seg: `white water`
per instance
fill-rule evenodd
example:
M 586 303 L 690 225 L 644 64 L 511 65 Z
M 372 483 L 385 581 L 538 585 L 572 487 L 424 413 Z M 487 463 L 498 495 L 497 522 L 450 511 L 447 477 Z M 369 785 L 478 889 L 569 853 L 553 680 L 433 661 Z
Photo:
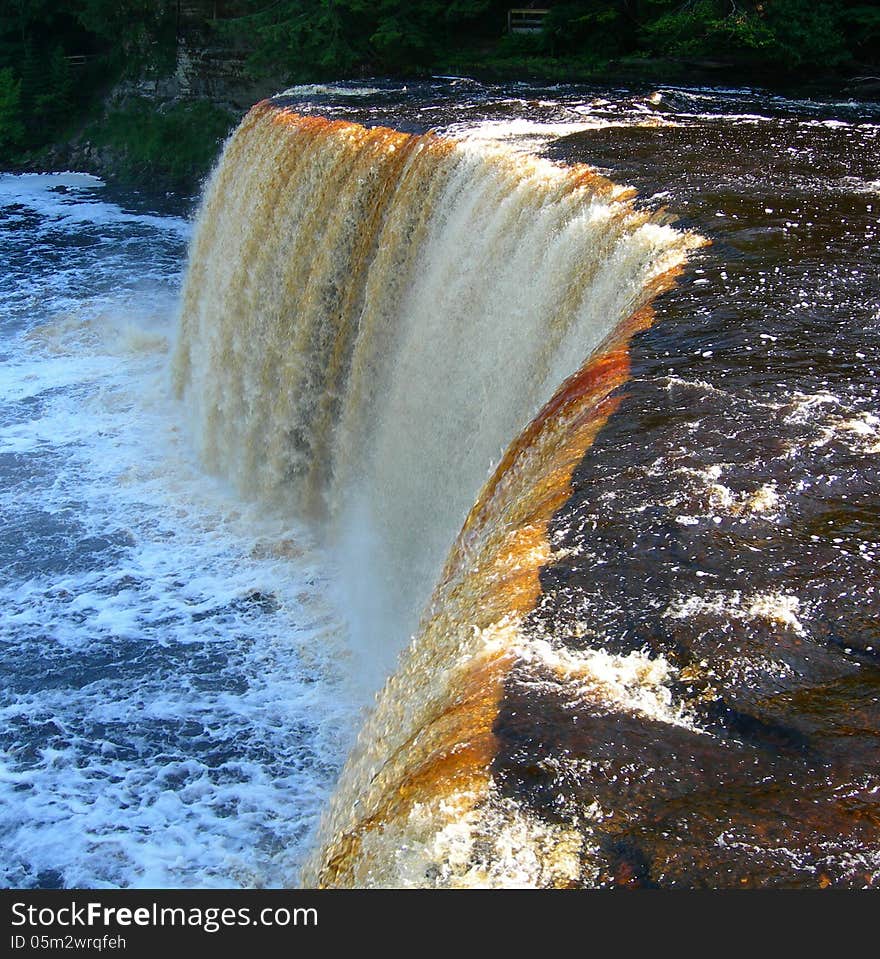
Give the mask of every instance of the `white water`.
M 0 240 L 6 269 L 0 280 L 2 324 L 0 384 L 0 882 L 5 885 L 174 886 L 280 885 L 292 883 L 357 719 L 351 691 L 344 687 L 346 657 L 336 616 L 325 600 L 326 563 L 290 519 L 244 506 L 224 484 L 205 477 L 196 462 L 166 379 L 187 221 L 126 208 L 105 198 L 101 182 L 78 175 L 0 178 L 0 221 L 11 229 Z

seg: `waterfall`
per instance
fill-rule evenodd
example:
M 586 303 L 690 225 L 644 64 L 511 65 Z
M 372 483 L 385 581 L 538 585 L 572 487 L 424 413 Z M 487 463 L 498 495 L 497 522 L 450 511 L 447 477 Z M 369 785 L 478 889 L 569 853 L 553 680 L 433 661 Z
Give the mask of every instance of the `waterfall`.
M 673 282 L 689 251 L 703 241 L 634 206 L 631 193 L 582 166 L 565 167 L 491 143 L 448 140 L 301 116 L 268 100 L 252 109 L 228 143 L 205 193 L 191 248 L 173 369 L 175 388 L 187 405 L 200 455 L 207 468 L 227 477 L 247 496 L 264 499 L 313 520 L 338 559 L 359 667 L 373 688 L 390 674 L 342 775 L 304 882 L 328 885 L 567 884 L 583 836 L 530 822 L 492 790 L 493 720 L 507 674 L 536 650 L 519 625 L 539 595 L 538 571 L 552 556 L 546 525 L 567 496 L 572 471 L 615 406 L 614 389 L 628 377 L 628 339 L 651 322 L 650 300 Z M 512 847 L 532 849 L 532 856 L 509 858 Z

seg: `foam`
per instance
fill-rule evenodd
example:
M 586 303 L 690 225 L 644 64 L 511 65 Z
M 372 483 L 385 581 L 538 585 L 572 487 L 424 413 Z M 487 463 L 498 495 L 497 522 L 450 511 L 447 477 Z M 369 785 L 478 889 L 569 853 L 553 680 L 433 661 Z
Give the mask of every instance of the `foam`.
M 674 705 L 671 685 L 676 679 L 677 671 L 664 657 L 650 656 L 645 652 L 637 651 L 624 655 L 613 654 L 599 648 L 577 651 L 559 647 L 544 639 L 532 639 L 519 650 L 524 661 L 539 662 L 550 669 L 585 706 L 602 713 L 621 711 L 639 715 L 649 720 L 696 729 L 695 725 L 680 705 Z
M 0 293 L 11 314 L 24 318 L 3 340 L 10 357 L 0 368 L 0 604 L 0 659 L 8 679 L 0 703 L 0 871 L 4 885 L 55 884 L 84 887 L 276 886 L 293 883 L 361 708 L 349 684 L 344 631 L 325 598 L 328 564 L 303 530 L 280 515 L 242 503 L 224 484 L 204 477 L 189 447 L 165 377 L 183 249 L 178 221 L 137 236 L 154 279 L 147 296 L 132 257 L 120 259 L 111 243 L 64 248 L 65 235 L 88 217 L 95 235 L 106 240 L 140 228 L 145 218 L 127 218 L 109 203 L 84 200 L 88 208 L 53 224 L 66 264 L 60 278 L 49 260 L 33 269 L 29 286 L 0 277 Z M 52 216 L 51 184 L 101 191 L 94 177 L 64 175 L 31 181 L 37 219 L 3 237 L 3 244 L 31 245 Z
M 683 595 L 674 598 L 662 615 L 675 619 L 686 619 L 698 616 L 711 616 L 722 619 L 745 620 L 756 620 L 781 625 L 799 635 L 804 635 L 802 603 L 796 595 L 778 591 L 772 592 L 743 594 L 739 589 L 727 592 L 713 591 L 698 595 Z
M 174 233 L 182 237 L 188 236 L 190 229 L 188 222 L 180 217 L 132 213 L 115 204 L 101 201 L 99 191 L 106 185 L 100 178 L 86 174 L 69 172 L 52 174 L 0 174 L 0 206 L 20 206 L 28 208 L 53 224 L 138 224 L 160 231 Z
M 383 93 L 398 92 L 394 89 L 363 86 L 352 86 L 317 84 L 303 84 L 289 87 L 276 96 L 307 97 L 314 96 L 355 98 L 368 97 Z
M 615 120 L 594 116 L 577 121 L 545 122 L 521 118 L 510 120 L 488 120 L 454 123 L 443 128 L 444 134 L 477 142 L 505 143 L 529 153 L 537 152 L 557 138 L 583 132 L 614 128 L 649 127 L 671 127 L 681 125 L 672 120 L 651 115 L 646 118 Z

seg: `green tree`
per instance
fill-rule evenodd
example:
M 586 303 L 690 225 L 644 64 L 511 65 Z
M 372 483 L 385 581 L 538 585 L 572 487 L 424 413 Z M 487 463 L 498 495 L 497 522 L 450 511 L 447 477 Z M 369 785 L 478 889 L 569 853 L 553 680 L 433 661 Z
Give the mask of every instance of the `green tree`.
M 479 24 L 492 7 L 492 0 L 413 0 L 407 3 L 396 0 L 283 0 L 267 4 L 265 0 L 249 0 L 250 12 L 227 22 L 220 30 L 230 35 L 249 29 L 254 42 L 254 62 L 262 66 L 285 69 L 291 77 L 300 79 L 352 75 L 365 72 L 407 72 L 427 69 L 443 51 L 450 49 L 456 37 L 470 26 Z M 500 34 L 500 15 L 495 34 Z
M 762 4 L 748 4 L 731 0 L 692 0 L 660 13 L 667 4 L 650 3 L 658 15 L 643 25 L 642 35 L 650 51 L 661 55 L 690 56 L 746 55 L 753 58 L 774 45 L 774 37 L 764 18 Z
M 103 44 L 105 60 L 129 73 L 136 73 L 146 65 L 170 67 L 176 44 L 177 0 L 78 0 L 74 5 L 76 18 L 80 25 Z
M 808 3 L 803 0 L 767 0 L 765 11 L 767 26 L 772 32 L 774 40 L 772 54 L 790 68 L 809 66 L 827 69 L 838 65 L 848 59 L 844 36 L 840 25 L 841 11 L 839 3 L 819 2 Z
M 24 127 L 21 120 L 20 81 L 16 79 L 11 68 L 7 67 L 0 70 L 0 157 L 7 158 L 11 156 L 22 143 L 24 136 Z
M 855 2 L 845 2 L 839 14 L 839 25 L 846 39 L 846 45 L 854 60 L 865 63 L 880 63 L 880 7 L 853 0 Z
M 69 66 L 62 47 L 56 46 L 49 57 L 48 66 L 41 90 L 34 98 L 34 107 L 35 119 L 53 129 L 60 128 L 69 117 L 73 103 L 72 79 Z
M 605 0 L 571 0 L 553 6 L 545 22 L 544 31 L 550 40 L 552 53 L 590 52 L 607 58 L 619 53 L 627 48 L 632 31 L 632 26 L 624 4 L 610 3 Z

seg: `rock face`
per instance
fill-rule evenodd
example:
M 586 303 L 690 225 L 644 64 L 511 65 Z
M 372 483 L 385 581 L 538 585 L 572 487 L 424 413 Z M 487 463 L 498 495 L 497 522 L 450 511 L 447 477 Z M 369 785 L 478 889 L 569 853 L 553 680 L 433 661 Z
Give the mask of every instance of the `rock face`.
M 218 45 L 205 45 L 190 37 L 181 37 L 178 42 L 176 59 L 173 71 L 126 80 L 116 86 L 107 97 L 106 104 L 108 108 L 122 105 L 133 97 L 153 100 L 160 106 L 180 102 L 205 100 L 241 116 L 256 102 L 281 89 L 285 79 L 280 75 L 257 77 L 247 67 L 247 51 Z
M 284 88 L 285 79 L 281 74 L 257 76 L 247 67 L 247 50 L 206 43 L 200 35 L 191 32 L 179 37 L 173 69 L 163 71 L 152 69 L 137 77 L 125 79 L 115 85 L 105 97 L 103 107 L 104 117 L 146 100 L 155 105 L 156 112 L 161 115 L 181 105 L 206 103 L 228 112 L 231 125 L 256 102 Z M 74 169 L 95 174 L 109 180 L 119 179 L 121 171 L 125 169 L 125 149 L 93 142 L 87 129 L 66 142 L 55 144 L 36 161 L 28 163 L 28 169 L 46 171 Z M 194 181 L 206 171 L 192 171 Z

